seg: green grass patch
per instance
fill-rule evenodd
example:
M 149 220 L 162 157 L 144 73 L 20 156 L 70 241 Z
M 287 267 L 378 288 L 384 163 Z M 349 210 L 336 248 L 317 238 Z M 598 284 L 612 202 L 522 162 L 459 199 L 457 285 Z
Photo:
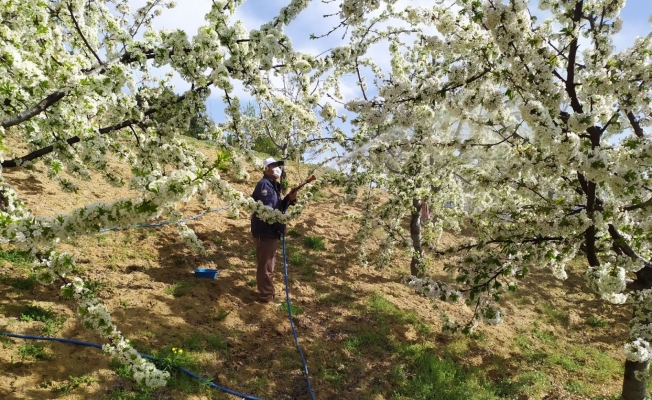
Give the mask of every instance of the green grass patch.
M 577 372 L 581 367 L 577 360 L 571 356 L 556 353 L 551 355 L 548 359 L 550 363 L 558 365 L 568 372 Z
M 270 379 L 266 376 L 256 376 L 245 383 L 246 385 L 251 391 L 260 395 L 266 394 L 270 384 Z
M 303 241 L 304 246 L 312 250 L 319 251 L 321 251 L 325 249 L 325 245 L 323 239 L 317 236 L 312 235 L 310 236 L 306 236 Z
M 605 320 L 595 316 L 591 316 L 587 318 L 586 319 L 586 323 L 590 326 L 595 327 L 599 327 L 603 328 L 608 326 L 608 324 Z
M 412 311 L 403 311 L 383 297 L 380 294 L 376 293 L 369 298 L 369 308 L 376 316 L 376 322 L 383 323 L 387 319 L 384 315 L 389 315 L 391 319 L 395 320 L 400 323 L 412 325 L 415 329 L 418 332 L 425 335 L 432 333 L 432 329 L 426 324 L 416 312 Z
M 299 272 L 304 279 L 308 279 L 310 280 L 315 278 L 317 269 L 311 266 L 304 266 L 299 269 Z
M 351 295 L 346 293 L 338 292 L 329 292 L 331 293 L 326 293 L 319 296 L 318 300 L 321 305 L 327 305 L 350 304 L 355 298 Z
M 317 202 L 325 200 L 329 198 L 330 196 L 328 193 L 322 190 L 317 190 L 313 195 L 313 200 Z
M 99 380 L 89 375 L 84 375 L 77 377 L 73 376 L 69 376 L 69 378 L 66 383 L 61 384 L 53 391 L 60 395 L 67 395 L 71 393 L 75 389 L 83 385 L 86 385 L 94 382 L 98 382 Z
M 18 319 L 23 322 L 41 322 L 44 324 L 42 328 L 42 333 L 47 336 L 53 335 L 61 329 L 66 318 L 62 316 L 57 316 L 49 306 L 47 309 L 39 306 L 30 305 L 23 308 Z
M 34 259 L 34 256 L 29 252 L 24 251 L 20 251 L 13 249 L 0 249 L 0 259 L 11 263 L 12 264 L 17 267 L 23 267 L 30 266 Z
M 298 356 L 297 358 L 297 353 L 295 348 L 284 348 L 282 346 L 279 350 L 279 357 L 280 365 L 283 370 L 300 370 L 302 367 L 302 363 Z
M 582 372 L 588 376 L 592 380 L 596 382 L 603 382 L 616 377 L 621 377 L 624 372 L 624 364 L 620 361 L 604 352 L 593 348 L 581 348 L 586 350 L 587 356 Z
M 394 389 L 392 399 L 455 399 L 502 398 L 506 399 L 529 398 L 538 398 L 553 388 L 550 375 L 558 375 L 562 370 L 564 375 L 573 378 L 566 381 L 564 389 L 576 395 L 593 398 L 596 394 L 597 388 L 590 382 L 605 382 L 622 375 L 622 365 L 608 354 L 589 347 L 567 344 L 552 332 L 537 324 L 515 336 L 514 347 L 519 356 L 531 367 L 508 368 L 501 379 L 490 381 L 483 369 L 462 366 L 460 360 L 465 359 L 477 342 L 468 337 L 455 337 L 446 346 L 426 344 L 408 345 L 395 338 L 400 338 L 401 328 L 397 326 L 397 322 L 412 323 L 420 319 L 403 312 L 397 315 L 396 307 L 376 294 L 369 301 L 368 314 L 371 320 L 380 321 L 379 325 L 370 324 L 366 336 L 356 332 L 344 341 L 343 346 L 346 350 L 356 351 L 356 358 L 368 353 L 374 354 L 374 343 L 394 343 L 384 347 L 383 354 L 391 354 L 391 368 L 386 378 Z M 382 337 L 384 329 L 386 334 Z
M 300 315 L 304 313 L 304 311 L 300 306 L 293 304 L 291 304 L 291 308 L 292 314 L 293 316 Z M 287 304 L 288 303 L 284 302 L 279 305 L 279 308 L 285 313 L 289 312 L 288 311 Z
M 343 344 L 342 348 L 354 354 L 374 354 L 379 355 L 384 353 L 387 351 L 392 351 L 393 345 L 392 341 L 388 341 L 389 330 L 385 327 L 371 327 L 362 329 L 350 334 Z
M 228 348 L 228 344 L 221 335 L 215 334 L 207 334 L 204 338 L 206 345 L 206 350 L 224 350 Z
M 392 315 L 398 314 L 400 310 L 392 303 L 387 300 L 378 293 L 374 293 L 369 300 L 369 307 L 373 312 L 381 314 L 384 313 Z
M 518 334 L 515 338 L 515 344 L 522 350 L 530 350 L 532 349 L 532 345 L 529 339 L 523 335 L 522 334 Z
M 95 235 L 95 239 L 97 240 L 98 245 L 104 244 L 108 242 L 109 238 L 109 233 L 103 233 Z M 125 237 L 125 243 L 131 243 L 131 238 L 127 237 L 126 239 Z
M 220 308 L 221 309 L 214 310 L 212 314 L 211 315 L 211 320 L 215 322 L 220 322 L 225 320 L 231 312 Z
M 186 350 L 168 345 L 154 353 L 155 360 L 153 360 L 154 364 L 160 369 L 168 371 L 171 371 L 179 367 L 190 369 L 192 369 L 198 365 L 194 357 L 189 350 Z
M 403 310 L 379 293 L 372 294 L 363 304 L 356 303 L 350 295 L 325 292 L 319 299 L 320 304 L 346 303 L 356 316 L 355 323 L 343 325 L 346 336 L 339 339 L 342 352 L 329 350 L 328 361 L 320 365 L 315 372 L 316 377 L 338 389 L 353 384 L 352 377 L 361 372 L 360 366 L 384 360 L 388 364 L 368 372 L 373 376 L 367 390 L 372 398 L 374 394 L 382 394 L 384 398 L 398 400 L 423 400 L 510 399 L 523 398 L 522 393 L 545 393 L 545 388 L 551 388 L 550 382 L 544 373 L 526 371 L 514 377 L 510 376 L 499 382 L 491 382 L 482 368 L 470 367 L 460 361 L 475 348 L 476 339 L 465 336 L 457 336 L 445 346 L 431 343 L 431 327 L 416 312 Z M 519 348 L 533 352 L 543 343 L 526 331 L 517 339 Z M 415 328 L 422 343 L 407 343 L 403 338 L 409 326 Z M 504 371 L 516 375 L 520 371 Z M 545 360 L 545 353 L 542 357 L 539 361 Z M 353 361 L 348 363 L 342 359 Z
M 30 305 L 24 307 L 21 311 L 20 315 L 19 320 L 25 322 L 37 321 L 44 322 L 50 319 L 55 318 L 55 314 L 51 308 L 45 308 L 38 306 Z
M 546 304 L 540 305 L 539 309 L 547 318 L 550 321 L 562 324 L 562 325 L 567 326 L 569 325 L 569 316 L 568 312 L 556 309 L 552 304 Z
M 227 348 L 226 342 L 222 336 L 217 334 L 206 334 L 192 333 L 184 338 L 183 342 L 184 344 L 183 346 L 189 351 L 216 351 L 223 350 Z
M 133 374 L 128 365 L 123 363 L 117 358 L 112 358 L 109 364 L 109 368 L 115 372 L 118 376 L 124 379 L 131 380 L 133 375 Z M 133 346 L 133 341 L 132 344 Z
M 105 288 L 105 284 L 99 281 L 92 280 L 88 280 L 84 282 L 84 284 L 85 288 L 89 290 L 90 294 L 91 294 L 96 297 L 101 293 L 99 292 Z
M 452 360 L 445 358 L 441 358 L 436 354 L 435 349 L 431 344 L 406 346 L 400 349 L 401 360 L 393 365 L 389 378 L 389 382 L 394 389 L 392 398 L 399 400 L 463 400 L 472 399 L 476 400 L 497 399 L 494 393 L 495 389 L 490 383 L 486 381 L 480 372 L 466 369 Z
M 31 274 L 26 277 L 14 277 L 7 275 L 0 275 L 0 282 L 1 282 L 15 289 L 25 291 L 29 291 L 33 290 L 36 286 L 37 282 L 35 274 Z
M 222 237 L 215 236 L 208 239 L 216 245 L 219 246 L 223 244 L 224 244 L 224 238 Z
M 446 345 L 446 351 L 449 356 L 453 359 L 459 359 L 464 357 L 468 353 L 469 349 L 469 339 L 463 336 L 459 336 Z
M 580 395 L 584 395 L 589 394 L 590 390 L 589 386 L 585 383 L 581 381 L 574 379 L 573 379 L 564 385 L 565 389 L 570 392 L 573 393 Z
M 326 381 L 338 388 L 342 385 L 343 381 L 346 376 L 346 372 L 343 365 L 339 369 L 338 367 L 332 368 L 322 365 L 320 365 L 317 371 L 317 377 Z
M 195 333 L 191 333 L 191 334 L 185 337 L 183 341 L 184 342 L 184 346 L 183 347 L 191 351 L 196 351 L 201 350 L 204 343 L 199 334 Z
M 495 393 L 501 398 L 513 399 L 520 398 L 538 398 L 543 393 L 549 390 L 553 387 L 548 377 L 543 373 L 539 371 L 526 371 L 528 372 L 521 373 L 512 378 L 505 379 L 495 385 L 496 391 Z
M 47 360 L 51 357 L 48 355 L 47 346 L 41 343 L 27 343 L 22 345 L 18 349 L 18 353 L 23 359 L 28 360 Z
M 405 313 L 404 318 L 405 321 L 413 326 L 416 330 L 418 332 L 423 335 L 429 335 L 433 333 L 432 328 L 426 324 L 416 312 L 410 311 Z
M 130 339 L 130 344 L 138 351 L 142 353 L 151 354 L 153 349 L 152 349 L 151 345 L 147 341 L 139 339 Z
M 301 235 L 298 230 L 294 227 L 292 227 L 287 230 L 287 235 L 291 237 L 296 237 L 294 238 L 301 236 Z
M 303 266 L 306 262 L 304 255 L 299 252 L 295 251 L 294 251 L 290 253 L 289 260 L 290 264 L 294 265 L 295 266 Z
M 125 389 L 115 389 L 109 394 L 108 399 L 113 400 L 153 400 L 154 398 L 152 394 L 148 392 L 133 391 L 129 391 Z
M 532 331 L 532 335 L 537 339 L 542 342 L 548 344 L 553 344 L 555 343 L 557 339 L 553 332 L 549 331 L 544 331 L 537 329 L 539 328 L 534 328 Z
M 169 388 L 178 390 L 186 394 L 194 394 L 206 392 L 210 391 L 210 385 L 206 383 L 193 378 L 182 372 L 179 368 L 184 368 L 195 371 L 199 369 L 199 364 L 194 354 L 189 350 L 185 350 L 181 348 L 173 347 L 168 345 L 153 355 L 157 358 L 152 362 L 160 369 L 170 372 L 170 378 L 166 386 Z
M 215 395 L 214 391 L 208 382 L 200 381 L 191 377 L 184 373 L 176 371 L 172 374 L 166 386 L 171 389 L 175 389 L 187 395 L 193 394 Z M 200 397 L 203 398 L 214 398 L 212 397 Z
M 565 382 L 564 390 L 586 398 L 597 395 L 598 387 L 593 382 L 598 383 L 605 382 L 622 377 L 623 367 L 620 361 L 606 353 L 590 346 L 573 345 L 564 341 L 549 331 L 544 331 L 536 322 L 530 331 L 524 331 L 517 335 L 514 342 L 516 352 L 531 366 L 514 370 L 505 378 L 496 384 L 497 394 L 509 398 L 538 398 L 544 393 L 552 389 L 550 376 L 562 374 L 572 378 Z
M 194 285 L 189 282 L 185 281 L 178 281 L 164 289 L 164 292 L 175 297 L 181 297 L 190 294 Z

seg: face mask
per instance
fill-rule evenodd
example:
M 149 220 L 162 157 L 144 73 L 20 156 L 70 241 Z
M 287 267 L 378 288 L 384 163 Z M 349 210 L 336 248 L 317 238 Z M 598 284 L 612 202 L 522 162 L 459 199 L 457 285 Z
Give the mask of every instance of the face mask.
M 282 172 L 280 168 L 278 167 L 276 167 L 272 169 L 272 172 L 273 174 L 277 179 L 281 177 Z

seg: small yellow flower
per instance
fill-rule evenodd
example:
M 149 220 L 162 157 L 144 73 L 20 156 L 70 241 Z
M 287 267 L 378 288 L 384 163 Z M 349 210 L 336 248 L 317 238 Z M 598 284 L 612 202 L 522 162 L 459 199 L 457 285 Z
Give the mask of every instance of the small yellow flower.
M 179 354 L 182 354 L 184 352 L 182 351 L 184 350 L 180 349 L 178 350 Z

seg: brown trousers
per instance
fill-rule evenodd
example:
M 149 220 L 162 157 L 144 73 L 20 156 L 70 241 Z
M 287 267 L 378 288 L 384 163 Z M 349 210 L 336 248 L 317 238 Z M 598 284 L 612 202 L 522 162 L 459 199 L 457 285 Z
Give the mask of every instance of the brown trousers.
M 262 238 L 254 237 L 253 239 L 255 243 L 257 258 L 257 272 L 256 276 L 259 300 L 264 301 L 271 301 L 275 295 L 273 283 L 273 275 L 275 264 L 275 257 L 278 244 L 278 239 L 260 237 Z

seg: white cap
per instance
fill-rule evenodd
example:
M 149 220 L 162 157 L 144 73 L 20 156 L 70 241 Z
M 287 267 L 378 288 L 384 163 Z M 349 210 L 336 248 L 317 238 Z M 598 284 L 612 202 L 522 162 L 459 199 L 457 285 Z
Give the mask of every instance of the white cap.
M 270 157 L 263 161 L 263 165 L 266 169 L 270 164 L 276 164 L 279 166 L 280 166 L 284 165 L 284 161 L 276 161 L 274 158 Z

